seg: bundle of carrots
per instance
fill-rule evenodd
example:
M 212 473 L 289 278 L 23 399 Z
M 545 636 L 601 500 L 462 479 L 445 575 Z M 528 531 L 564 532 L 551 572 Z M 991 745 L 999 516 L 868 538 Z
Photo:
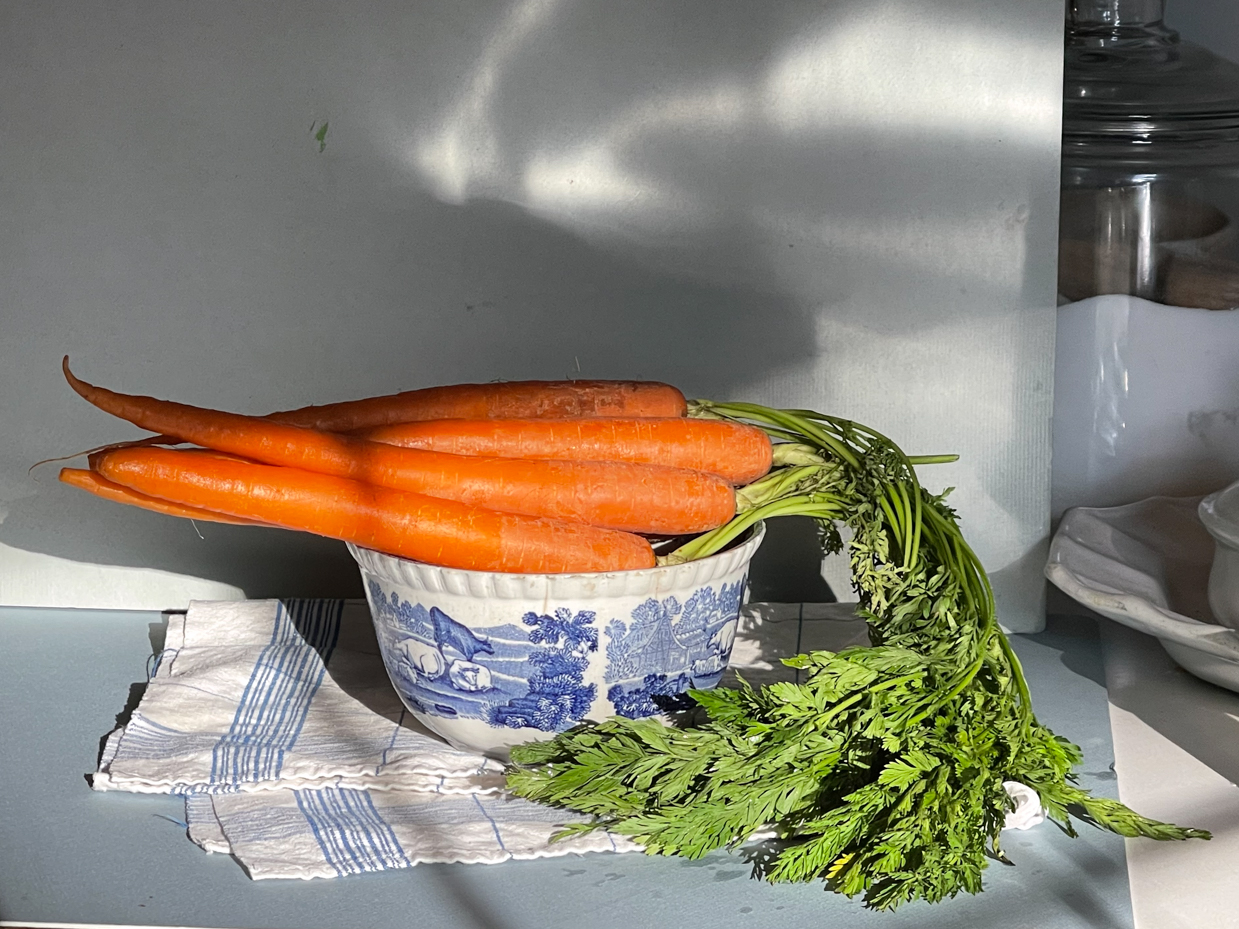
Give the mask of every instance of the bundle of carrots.
M 437 387 L 256 417 L 217 411 L 149 397 L 120 394 L 82 381 L 73 374 L 65 357 L 62 371 L 74 390 L 93 405 L 157 435 L 92 451 L 88 469 L 63 468 L 60 480 L 105 498 L 184 518 L 307 531 L 439 566 L 503 572 L 550 573 L 630 570 L 655 566 L 651 537 L 703 533 L 726 524 L 737 512 L 736 489 L 765 476 L 772 466 L 772 442 L 762 429 L 728 420 L 688 418 L 685 398 L 677 388 L 657 382 L 587 381 L 491 383 Z

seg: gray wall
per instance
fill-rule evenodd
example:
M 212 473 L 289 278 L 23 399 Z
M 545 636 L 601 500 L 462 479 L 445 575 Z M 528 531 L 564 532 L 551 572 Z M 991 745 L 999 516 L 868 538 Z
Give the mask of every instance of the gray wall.
M 910 0 L 607 2 L 552 0 L 325 3 L 7 2 L 0 2 L 3 168 L 0 172 L 0 437 L 0 602 L 167 606 L 197 596 L 356 593 L 358 584 L 341 544 L 270 531 L 192 525 L 107 504 L 56 484 L 54 465 L 26 473 L 33 461 L 137 434 L 76 399 L 59 378 L 58 361 L 67 352 L 80 375 L 115 388 L 252 413 L 445 382 L 572 375 L 669 379 L 690 394 L 813 407 L 868 421 L 916 452 L 959 451 L 963 462 L 925 473 L 932 487 L 954 486 L 967 533 L 997 577 L 1008 624 L 1035 622 L 1047 527 L 1062 15 L 1059 1 Z M 791 600 L 827 596 L 807 526 L 780 526 L 754 575 L 758 595 Z

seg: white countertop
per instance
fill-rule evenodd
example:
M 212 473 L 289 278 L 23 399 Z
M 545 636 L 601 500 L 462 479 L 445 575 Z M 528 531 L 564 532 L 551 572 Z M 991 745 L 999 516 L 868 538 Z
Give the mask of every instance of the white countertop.
M 341 926 L 401 927 L 415 925 L 516 929 L 580 926 L 584 912 L 592 929 L 674 925 L 681 929 L 753 926 L 948 929 L 1131 929 L 1133 920 L 1123 839 L 1084 825 L 1075 840 L 1046 824 L 1003 840 L 1014 867 L 992 864 L 985 873 L 985 892 L 933 904 L 911 904 L 892 913 L 875 913 L 813 885 L 772 885 L 752 879 L 743 854 L 716 853 L 698 861 L 647 856 L 601 854 L 494 865 L 432 865 L 334 880 L 253 882 L 228 856 L 205 854 L 186 839 L 179 797 L 92 793 L 85 778 L 97 762 L 99 741 L 144 685 L 147 659 L 164 626 L 158 613 L 0 608 L 0 877 L 0 926 L 120 925 L 332 929 Z M 1033 689 L 1038 717 L 1085 752 L 1079 783 L 1102 795 L 1116 795 L 1101 643 L 1092 620 L 1052 618 L 1045 633 L 1012 637 Z M 833 611 L 807 608 L 766 619 L 788 624 L 787 649 L 837 646 L 855 631 Z M 1208 860 L 1218 844 L 1197 843 L 1188 852 Z M 1214 824 L 1188 801 L 1187 815 L 1198 825 Z M 1143 913 L 1151 913 L 1145 883 L 1135 893 Z
M 1211 842 L 1168 843 L 1128 840 L 1126 850 L 1135 929 L 1226 929 L 1239 926 L 1239 785 L 1239 695 L 1196 679 L 1177 666 L 1154 638 L 1102 619 L 1100 623 L 1118 784 L 1122 801 L 1147 816 L 1213 831 Z

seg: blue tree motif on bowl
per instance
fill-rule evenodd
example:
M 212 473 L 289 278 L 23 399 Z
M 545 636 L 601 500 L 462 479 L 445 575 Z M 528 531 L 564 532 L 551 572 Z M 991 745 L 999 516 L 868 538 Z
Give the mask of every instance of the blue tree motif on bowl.
M 493 707 L 490 716 L 491 723 L 512 728 L 530 727 L 545 731 L 563 731 L 583 719 L 593 704 L 597 689 L 595 684 L 584 684 L 584 675 L 589 663 L 588 655 L 598 648 L 598 632 L 594 624 L 597 613 L 559 608 L 551 615 L 528 612 L 521 618 L 524 624 L 533 627 L 528 640 L 541 646 L 529 656 L 536 669 L 529 679 L 529 690 L 525 695 L 511 699 L 506 704 Z
M 667 709 L 669 700 L 691 688 L 708 689 L 718 684 L 730 658 L 746 577 L 734 583 L 699 588 L 682 605 L 674 595 L 661 600 L 649 598 L 633 610 L 629 624 L 615 618 L 607 626 L 608 641 L 605 680 L 609 686 L 607 695 L 620 716 L 635 718 L 653 715 Z

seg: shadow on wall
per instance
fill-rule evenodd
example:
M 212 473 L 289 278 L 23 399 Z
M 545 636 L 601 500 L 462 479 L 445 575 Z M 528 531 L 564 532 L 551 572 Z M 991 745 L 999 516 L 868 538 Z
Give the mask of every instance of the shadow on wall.
M 725 397 L 743 386 L 752 371 L 775 369 L 812 353 L 811 321 L 786 300 L 729 286 L 716 286 L 630 263 L 509 204 L 475 201 L 458 207 L 425 198 L 404 213 L 358 216 L 355 223 L 386 224 L 369 235 L 400 243 L 415 233 L 401 218 L 414 215 L 416 230 L 438 226 L 468 244 L 468 266 L 452 270 L 466 275 L 474 301 L 418 307 L 416 312 L 388 318 L 366 333 L 383 354 L 408 344 L 414 356 L 424 354 L 428 337 L 441 357 L 462 359 L 460 376 L 440 375 L 440 381 L 485 380 L 499 372 L 554 378 L 576 374 L 564 358 L 571 346 L 592 346 L 597 352 L 587 376 L 651 377 L 679 371 L 675 382 Z M 288 595 L 362 595 L 356 569 L 341 543 L 288 532 L 182 521 L 170 533 L 166 517 L 104 502 L 55 482 L 56 464 L 38 469 L 39 493 L 13 502 L 0 527 L 0 543 L 77 561 L 131 566 L 203 577 L 237 586 L 251 598 Z M 755 569 L 754 584 L 765 596 L 778 598 L 780 585 L 793 585 L 782 598 L 812 599 L 811 586 L 797 577 L 802 567 L 819 560 L 811 550 L 781 559 L 770 552 L 815 543 L 810 533 L 775 531 L 763 551 L 768 570 Z M 384 286 L 416 295 L 424 286 L 421 268 L 406 262 Z M 367 390 L 384 392 L 436 382 L 407 369 L 399 383 L 372 384 Z M 363 340 L 354 346 L 333 343 L 340 358 L 366 358 Z M 304 402 L 327 402 L 347 397 L 314 395 L 313 371 L 308 369 Z M 352 223 L 337 224 L 338 248 L 347 253 Z M 116 421 L 108 438 L 127 438 L 130 428 Z M 181 393 L 177 399 L 209 405 L 209 401 Z M 332 242 L 319 242 L 316 249 L 331 254 Z M 40 454 L 62 454 L 67 448 L 47 448 Z M 402 369 L 389 361 L 383 371 Z
M 71 397 L 53 369 L 63 351 L 81 359 L 81 375 L 113 388 L 252 413 L 444 382 L 580 376 L 671 380 L 691 395 L 769 401 L 780 379 L 799 378 L 790 405 L 832 405 L 847 386 L 850 416 L 875 379 L 926 414 L 955 401 L 938 371 L 966 354 L 931 360 L 915 337 L 1003 306 L 1023 275 L 1023 195 L 1010 182 L 1057 135 L 1058 101 L 1019 81 L 995 83 L 990 47 L 1006 50 L 1002 67 L 1032 78 L 1045 54 L 1036 11 L 1007 12 L 996 26 L 958 2 L 658 5 L 633 16 L 626 5 L 520 0 L 512 3 L 228 6 L 229 13 L 156 3 L 93 15 L 34 5 L 12 17 L 0 71 L 14 83 L 13 156 L 5 209 L 18 238 L 4 296 L 6 344 L 22 346 L 0 364 L 0 392 L 19 401 L 0 410 L 1 544 L 71 559 L 185 573 L 236 585 L 251 597 L 360 591 L 343 545 L 263 530 L 169 524 L 166 518 L 110 506 L 55 484 L 52 466 L 26 481 L 30 461 L 133 435 Z M 779 600 L 827 599 L 810 525 L 775 526 L 753 569 L 754 595 Z M 888 74 L 916 75 L 916 80 L 873 81 L 874 61 Z M 977 154 L 1001 138 L 1003 158 L 990 162 Z M 1001 389 L 985 399 L 1008 413 Z M 310 119 L 331 129 L 318 141 Z

